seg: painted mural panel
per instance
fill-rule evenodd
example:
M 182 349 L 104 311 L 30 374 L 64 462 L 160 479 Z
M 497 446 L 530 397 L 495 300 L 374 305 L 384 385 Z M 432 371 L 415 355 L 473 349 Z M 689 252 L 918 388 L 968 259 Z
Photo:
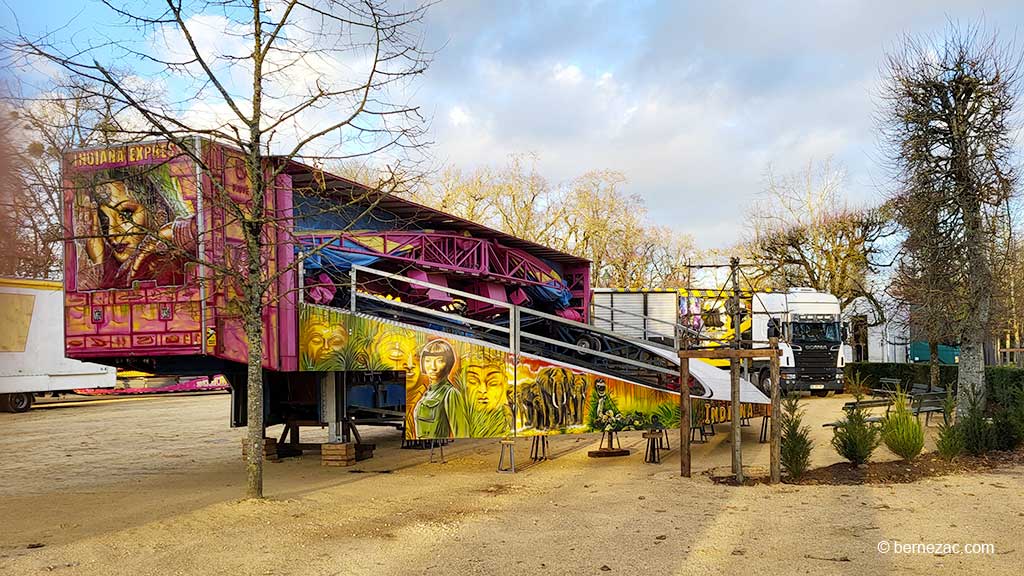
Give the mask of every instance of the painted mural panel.
M 65 172 L 71 205 L 69 228 L 74 231 L 74 261 L 70 267 L 75 288 L 80 291 L 128 288 L 136 281 L 150 281 L 159 286 L 175 286 L 184 284 L 186 262 L 195 258 L 197 246 L 196 204 L 196 182 L 194 166 L 171 143 L 150 143 L 71 153 L 67 159 Z
M 163 141 L 68 152 L 64 160 L 64 224 L 71 233 L 65 242 L 65 345 L 70 357 L 93 357 L 129 354 L 187 354 L 201 351 L 199 292 L 193 280 L 198 247 L 197 207 L 199 203 L 195 165 L 177 146 Z
M 442 337 L 322 307 L 304 306 L 300 314 L 300 369 L 317 371 L 342 370 L 365 371 L 401 371 L 405 377 L 406 437 L 413 439 L 435 439 L 461 437 L 503 437 L 511 431 L 514 369 L 510 354 L 452 337 Z
M 347 313 L 339 309 L 306 305 L 300 312 L 300 369 L 310 371 L 395 371 L 405 373 L 406 437 L 410 439 L 477 438 L 497 438 L 512 435 L 565 434 L 613 430 L 644 429 L 653 425 L 676 428 L 679 424 L 678 395 L 522 355 L 516 364 L 513 354 L 448 336 L 441 336 Z M 717 423 L 729 419 L 728 403 L 693 400 L 691 414 L 694 422 Z M 741 409 L 745 418 L 763 414 L 763 407 L 744 404 Z

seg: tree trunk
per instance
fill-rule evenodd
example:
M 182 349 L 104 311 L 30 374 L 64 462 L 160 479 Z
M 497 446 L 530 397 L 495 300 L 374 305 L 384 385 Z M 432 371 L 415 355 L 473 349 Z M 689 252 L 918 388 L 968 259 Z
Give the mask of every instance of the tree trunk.
M 246 310 L 244 322 L 248 343 L 247 392 L 247 433 L 248 455 L 246 464 L 247 480 L 246 498 L 263 498 L 263 467 L 264 463 L 263 442 L 265 433 L 264 422 L 263 383 L 262 359 L 263 353 L 263 338 L 262 307 Z
M 984 407 L 984 347 L 991 302 L 991 271 L 988 264 L 980 203 L 972 200 L 964 208 L 964 242 L 966 246 L 968 259 L 967 290 L 968 297 L 972 300 L 961 339 L 960 359 L 958 373 L 958 412 L 963 413 L 972 400 L 979 402 Z
M 929 341 L 930 363 L 930 374 L 928 388 L 928 392 L 931 392 L 938 387 L 940 379 L 939 354 L 938 342 L 934 340 Z

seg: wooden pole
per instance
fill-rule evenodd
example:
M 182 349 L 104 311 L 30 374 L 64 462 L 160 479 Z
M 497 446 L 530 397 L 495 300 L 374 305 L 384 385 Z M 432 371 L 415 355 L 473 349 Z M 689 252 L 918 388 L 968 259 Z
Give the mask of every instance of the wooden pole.
M 682 358 L 680 361 L 680 402 L 679 406 L 680 414 L 680 454 L 681 476 L 686 477 L 691 477 L 691 452 L 690 439 L 691 417 L 691 406 L 689 384 L 689 358 Z
M 732 466 L 738 483 L 742 483 L 743 479 L 741 446 L 740 401 L 740 368 L 738 359 L 732 358 L 730 362 L 732 424 Z
M 689 358 L 680 358 L 680 450 L 681 477 L 691 477 L 691 450 L 690 441 L 691 415 L 691 405 L 689 383 Z M 690 314 L 691 306 L 690 294 L 692 269 L 688 258 L 687 262 L 686 299 L 686 307 L 684 327 L 688 330 L 692 325 Z M 686 332 L 680 332 L 679 337 L 679 349 L 684 350 L 690 348 L 690 338 Z
M 770 359 L 771 396 L 771 412 L 770 465 L 770 482 L 773 484 L 781 482 L 781 412 L 780 367 L 779 356 L 773 353 Z M 774 351 L 778 351 L 778 338 L 773 336 L 770 340 L 770 348 Z
M 730 361 L 730 372 L 731 388 L 732 466 L 738 483 L 742 485 L 743 479 L 741 447 L 740 390 L 740 366 L 738 357 L 732 357 Z M 739 259 L 734 257 L 730 261 L 732 286 L 731 305 L 731 320 L 733 335 L 732 349 L 738 356 L 738 352 L 741 347 L 740 310 L 738 277 Z

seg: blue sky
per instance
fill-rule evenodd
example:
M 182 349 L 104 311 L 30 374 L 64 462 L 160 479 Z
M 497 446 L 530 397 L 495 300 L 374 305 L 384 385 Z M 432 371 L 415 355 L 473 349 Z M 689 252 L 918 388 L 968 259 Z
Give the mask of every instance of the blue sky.
M 882 58 L 906 34 L 940 34 L 950 21 L 978 22 L 1024 50 L 1024 2 L 878 1 L 768 2 L 444 1 L 431 9 L 423 26 L 427 46 L 439 49 L 430 68 L 407 96 L 431 117 L 432 158 L 437 164 L 452 163 L 465 168 L 502 164 L 511 152 L 535 152 L 540 158 L 538 169 L 555 183 L 597 168 L 619 170 L 627 176 L 627 191 L 645 197 L 653 220 L 694 235 L 702 247 L 727 246 L 738 239 L 748 204 L 762 193 L 766 171 L 786 172 L 827 157 L 847 168 L 847 195 L 853 204 L 875 202 L 887 192 L 887 181 L 875 132 Z M 99 3 L 65 0 L 5 0 L 26 32 L 54 29 L 74 18 L 60 34 L 89 38 L 98 33 L 131 34 L 128 30 L 103 28 L 111 17 Z M 9 30 L 12 18 L 6 13 L 1 19 Z

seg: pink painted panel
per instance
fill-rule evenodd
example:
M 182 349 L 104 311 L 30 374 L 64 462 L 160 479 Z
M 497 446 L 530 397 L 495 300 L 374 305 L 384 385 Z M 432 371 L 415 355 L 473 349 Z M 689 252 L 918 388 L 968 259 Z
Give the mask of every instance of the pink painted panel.
M 197 189 L 194 163 L 178 148 L 164 141 L 69 152 L 64 159 L 64 224 L 72 233 L 65 243 L 66 347 L 72 357 L 195 353 L 194 338 L 183 334 L 198 331 L 198 313 L 182 314 L 178 323 L 171 326 L 154 306 L 156 302 L 192 301 L 189 311 L 198 310 L 199 302 L 194 288 L 187 286 L 194 280 L 197 235 L 196 218 Z M 162 348 L 147 335 L 165 333 L 178 331 L 177 346 Z

